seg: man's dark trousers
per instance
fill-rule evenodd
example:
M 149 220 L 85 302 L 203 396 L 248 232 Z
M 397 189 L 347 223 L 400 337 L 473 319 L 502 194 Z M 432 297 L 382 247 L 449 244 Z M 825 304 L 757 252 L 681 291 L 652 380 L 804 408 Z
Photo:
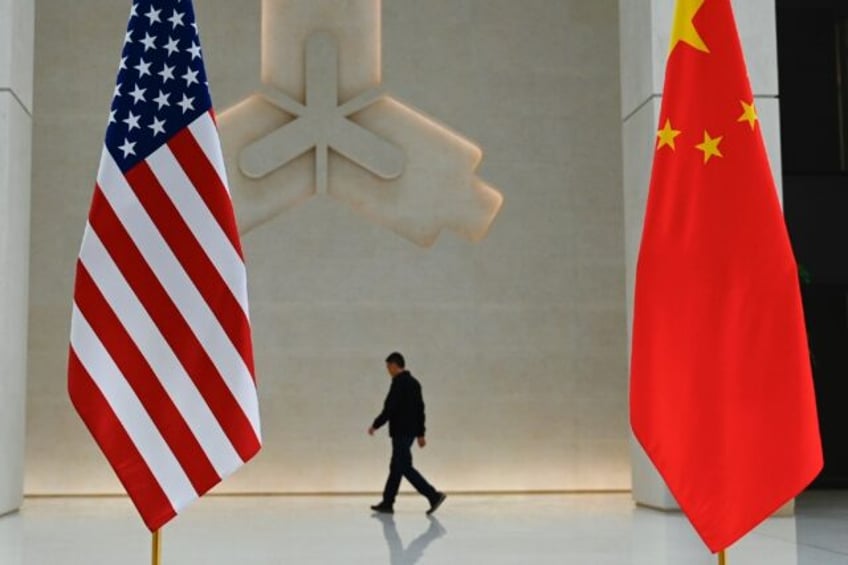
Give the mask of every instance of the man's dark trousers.
M 392 438 L 392 456 L 390 466 L 390 472 L 383 493 L 383 503 L 390 506 L 394 503 L 402 477 L 406 478 L 418 492 L 432 502 L 437 495 L 437 491 L 412 465 L 411 448 L 416 436 L 400 435 Z

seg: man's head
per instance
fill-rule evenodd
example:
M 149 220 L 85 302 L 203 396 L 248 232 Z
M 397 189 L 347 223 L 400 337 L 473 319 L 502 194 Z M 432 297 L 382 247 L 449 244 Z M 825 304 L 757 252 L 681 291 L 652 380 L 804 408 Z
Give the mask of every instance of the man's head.
M 398 352 L 393 352 L 385 359 L 387 370 L 392 377 L 394 377 L 405 370 L 405 360 L 402 354 Z

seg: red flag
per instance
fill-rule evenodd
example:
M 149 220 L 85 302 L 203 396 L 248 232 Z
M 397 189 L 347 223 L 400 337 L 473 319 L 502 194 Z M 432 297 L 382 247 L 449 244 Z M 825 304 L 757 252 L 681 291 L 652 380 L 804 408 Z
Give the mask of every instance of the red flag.
M 244 267 L 191 1 L 136 0 L 132 6 L 93 199 L 77 265 L 69 356 L 68 383 L 70 398 L 152 532 L 256 454 L 260 447 L 260 423 L 254 373 Z
M 637 273 L 631 368 L 631 423 L 635 434 L 704 542 L 714 553 L 727 547 L 803 490 L 823 467 L 811 371 L 796 267 L 774 185 L 729 0 L 678 0 L 667 69 L 656 149 Z

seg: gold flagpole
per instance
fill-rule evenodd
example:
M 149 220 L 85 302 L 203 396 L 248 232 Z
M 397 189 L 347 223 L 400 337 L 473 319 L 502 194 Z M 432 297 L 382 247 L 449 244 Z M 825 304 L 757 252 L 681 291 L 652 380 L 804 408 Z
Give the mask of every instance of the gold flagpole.
M 726 561 L 725 550 L 721 550 L 718 554 L 718 564 L 721 565 L 725 565 Z
M 156 530 L 158 531 L 153 532 L 152 539 L 152 565 L 160 565 L 161 561 L 161 547 L 160 530 Z

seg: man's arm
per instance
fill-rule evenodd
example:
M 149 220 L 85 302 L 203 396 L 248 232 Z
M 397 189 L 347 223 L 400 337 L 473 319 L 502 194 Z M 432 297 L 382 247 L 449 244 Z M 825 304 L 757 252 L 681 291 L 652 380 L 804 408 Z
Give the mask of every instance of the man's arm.
M 369 433 L 373 434 L 373 432 L 383 426 L 388 420 L 389 416 L 385 407 L 384 407 L 383 411 L 376 417 L 371 426 Z
M 383 409 L 380 414 L 376 417 L 368 431 L 369 435 L 373 435 L 375 431 L 384 425 L 390 418 L 396 409 L 398 392 L 394 382 L 393 381 L 384 403 Z
M 415 387 L 415 392 L 416 410 L 418 414 L 420 423 L 417 437 L 418 445 L 422 448 L 426 446 L 426 429 L 425 422 L 426 418 L 425 413 L 425 407 L 423 399 L 423 396 L 420 384 Z

